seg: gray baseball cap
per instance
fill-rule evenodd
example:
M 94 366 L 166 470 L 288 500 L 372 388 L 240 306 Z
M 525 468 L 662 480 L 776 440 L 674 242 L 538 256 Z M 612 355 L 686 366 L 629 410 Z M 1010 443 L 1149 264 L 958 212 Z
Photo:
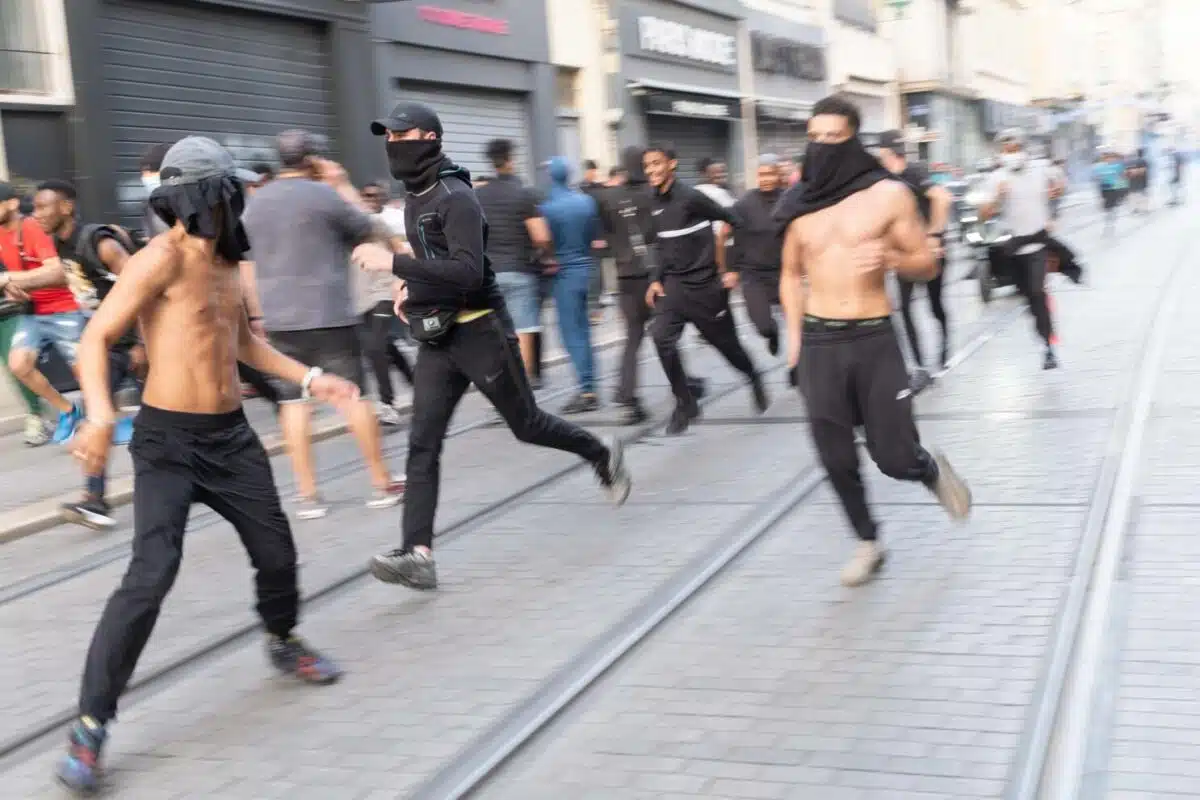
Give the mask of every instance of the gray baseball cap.
M 162 186 L 173 186 L 195 184 L 212 177 L 232 177 L 246 183 L 256 183 L 259 179 L 257 173 L 237 167 L 232 157 L 226 149 L 210 138 L 198 136 L 189 136 L 177 142 L 169 149 L 164 157 L 160 171 Z

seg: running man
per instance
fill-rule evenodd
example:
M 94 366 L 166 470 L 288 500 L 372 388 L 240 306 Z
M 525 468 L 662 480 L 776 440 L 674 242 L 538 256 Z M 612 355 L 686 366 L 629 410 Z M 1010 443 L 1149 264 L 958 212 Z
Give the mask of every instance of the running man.
M 140 324 L 149 353 L 149 371 L 131 448 L 134 464 L 134 534 L 131 560 L 121 584 L 107 603 L 91 643 L 83 675 L 78 720 L 70 726 L 68 751 L 57 769 L 60 782 L 78 792 L 95 792 L 100 776 L 99 762 L 107 731 L 179 569 L 190 507 L 197 502 L 206 504 L 235 527 L 254 569 L 259 613 L 266 629 L 268 659 L 277 670 L 312 684 L 330 684 L 341 675 L 339 668 L 294 635 L 300 603 L 295 542 L 280 502 L 268 456 L 242 411 L 237 361 L 301 386 L 304 393 L 341 407 L 360 402 L 357 386 L 282 355 L 249 329 L 237 267 L 249 245 L 239 221 L 245 197 L 231 156 L 212 139 L 190 136 L 173 145 L 162 161 L 162 185 L 151 194 L 154 210 L 171 227 L 126 262 L 121 277 L 88 325 L 80 346 L 80 371 L 88 418 L 75 438 L 74 451 L 90 472 L 101 468 L 107 454 L 116 417 L 110 394 L 109 351 L 135 323 Z
M 774 310 L 779 304 L 779 289 L 781 242 L 779 227 L 773 220 L 772 212 L 782 193 L 782 177 L 779 158 L 772 154 L 759 155 L 756 174 L 757 188 L 749 191 L 733 205 L 733 213 L 744 221 L 732 250 L 734 270 L 738 273 L 747 313 L 759 335 L 765 339 L 771 356 L 777 355 L 779 350 L 779 332 Z
M 878 541 L 878 526 L 868 506 L 855 440 L 855 426 L 865 426 L 867 449 L 882 472 L 895 479 L 919 482 L 932 491 L 952 517 L 963 520 L 970 512 L 971 492 L 943 456 L 930 454 L 921 444 L 913 415 L 909 378 L 891 318 L 891 305 L 884 284 L 888 268 L 911 280 L 927 280 L 936 274 L 937 264 L 911 191 L 892 177 L 859 141 L 860 111 L 849 102 L 835 95 L 815 103 L 808 125 L 809 144 L 806 151 L 801 188 L 789 190 L 780 203 L 776 219 L 786 227 L 782 263 L 781 297 L 787 323 L 788 361 L 808 409 L 811 434 L 820 459 L 858 539 L 860 545 L 840 576 L 844 586 L 858 586 L 870 580 L 884 565 L 885 553 Z

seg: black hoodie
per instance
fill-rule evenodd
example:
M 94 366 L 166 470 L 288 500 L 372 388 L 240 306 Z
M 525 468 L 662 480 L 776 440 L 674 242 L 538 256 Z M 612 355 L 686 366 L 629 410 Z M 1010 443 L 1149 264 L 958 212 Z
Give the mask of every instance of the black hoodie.
M 415 255 L 398 254 L 394 257 L 393 273 L 408 284 L 407 309 L 418 315 L 435 310 L 479 310 L 503 308 L 503 299 L 486 253 L 487 224 L 470 181 L 470 172 L 444 159 L 434 184 L 420 192 L 408 192 L 405 203 L 405 220 L 407 236 Z
M 642 151 L 638 148 L 627 148 L 622 159 L 627 178 L 624 184 L 609 188 L 599 199 L 601 220 L 610 251 L 617 265 L 618 277 L 632 279 L 648 277 L 650 252 L 648 247 L 654 240 L 650 193 L 641 165 Z

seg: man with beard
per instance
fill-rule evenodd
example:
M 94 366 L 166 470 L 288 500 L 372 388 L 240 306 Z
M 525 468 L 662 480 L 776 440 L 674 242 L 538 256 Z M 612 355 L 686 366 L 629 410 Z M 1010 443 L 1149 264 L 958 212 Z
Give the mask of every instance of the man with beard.
M 776 220 L 786 227 L 782 259 L 781 298 L 787 323 L 788 361 L 807 406 L 811 433 L 820 460 L 860 543 L 841 575 L 842 584 L 855 587 L 868 581 L 884 564 L 885 554 L 878 542 L 878 528 L 868 506 L 855 440 L 855 427 L 865 425 L 867 449 L 882 472 L 895 479 L 919 482 L 932 491 L 952 517 L 963 520 L 970 512 L 970 491 L 943 456 L 931 454 L 921 445 L 913 414 L 908 375 L 891 320 L 891 304 L 885 288 L 885 273 L 888 268 L 909 279 L 926 280 L 936 274 L 937 264 L 911 191 L 892 177 L 864 147 L 858 137 L 860 113 L 853 103 L 834 95 L 815 103 L 810 117 L 802 187 L 787 191 L 777 209 Z
M 760 155 L 756 172 L 757 188 L 749 191 L 733 206 L 733 213 L 744 222 L 732 250 L 734 269 L 738 273 L 747 312 L 758 333 L 766 340 L 771 355 L 777 355 L 779 350 L 779 333 L 773 310 L 779 303 L 779 284 L 781 249 L 782 244 L 778 225 L 772 217 L 772 212 L 782 194 L 780 162 L 777 156 L 770 154 Z
M 437 579 L 432 549 L 440 479 L 440 459 L 449 422 L 468 387 L 473 383 L 493 405 L 520 441 L 572 453 L 592 464 L 599 482 L 616 505 L 624 504 L 631 486 L 620 442 L 614 439 L 608 446 L 591 433 L 539 409 L 521 362 L 515 331 L 486 253 L 488 226 L 471 185 L 470 174 L 442 153 L 442 124 L 433 109 L 418 103 L 402 103 L 387 117 L 371 124 L 373 134 L 386 137 L 386 148 L 393 177 L 403 182 L 408 193 L 404 216 L 414 254 L 396 254 L 377 244 L 359 245 L 352 259 L 364 269 L 392 273 L 398 280 L 396 308 L 407 317 L 419 350 L 414 372 L 414 391 L 407 466 L 408 491 L 403 516 L 403 542 L 399 548 L 373 557 L 369 569 L 378 580 L 422 590 L 436 589 Z
M 715 222 L 740 229 L 740 220 L 705 194 L 677 180 L 676 171 L 678 164 L 673 148 L 659 145 L 646 149 L 642 163 L 653 192 L 652 205 L 658 259 L 651 266 L 651 280 L 645 299 L 655 310 L 651 334 L 677 404 L 666 428 L 668 435 L 682 434 L 701 413 L 677 347 L 684 329 L 690 322 L 727 362 L 749 380 L 757 413 L 764 413 L 770 403 L 762 379 L 738 338 L 728 299 L 730 291 L 737 286 L 737 274 L 727 270 L 724 225 L 719 236 L 713 234 Z
M 68 751 L 58 766 L 58 779 L 74 792 L 95 792 L 100 780 L 100 757 L 120 698 L 132 676 L 181 565 L 187 520 L 193 503 L 204 503 L 235 527 L 255 571 L 257 610 L 266 628 L 268 659 L 277 670 L 311 684 L 329 684 L 341 675 L 339 668 L 295 635 L 300 603 L 295 542 L 279 500 L 268 455 L 242 411 L 237 361 L 302 386 L 303 393 L 339 405 L 359 402 L 357 386 L 284 356 L 249 330 L 237 267 L 249 245 L 239 221 L 245 192 L 230 154 L 209 138 L 188 137 L 175 144 L 162 160 L 161 186 L 152 193 L 151 204 L 169 228 L 127 261 L 118 280 L 89 323 L 80 346 L 80 379 L 88 416 L 75 441 L 74 453 L 91 473 L 103 466 L 116 418 L 110 395 L 109 352 L 135 323 L 141 326 L 149 354 L 149 371 L 131 449 L 134 466 L 134 532 L 132 556 L 124 578 L 104 608 L 86 658 L 79 703 L 79 718 L 70 726 Z

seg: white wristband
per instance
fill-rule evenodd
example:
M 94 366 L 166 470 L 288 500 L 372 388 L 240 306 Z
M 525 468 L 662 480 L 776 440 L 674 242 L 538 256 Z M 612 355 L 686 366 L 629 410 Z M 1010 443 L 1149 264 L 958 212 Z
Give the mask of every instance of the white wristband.
M 302 392 L 302 398 L 306 400 L 311 398 L 310 386 L 313 380 L 324 374 L 322 369 L 314 366 L 310 368 L 303 379 L 301 384 Z

